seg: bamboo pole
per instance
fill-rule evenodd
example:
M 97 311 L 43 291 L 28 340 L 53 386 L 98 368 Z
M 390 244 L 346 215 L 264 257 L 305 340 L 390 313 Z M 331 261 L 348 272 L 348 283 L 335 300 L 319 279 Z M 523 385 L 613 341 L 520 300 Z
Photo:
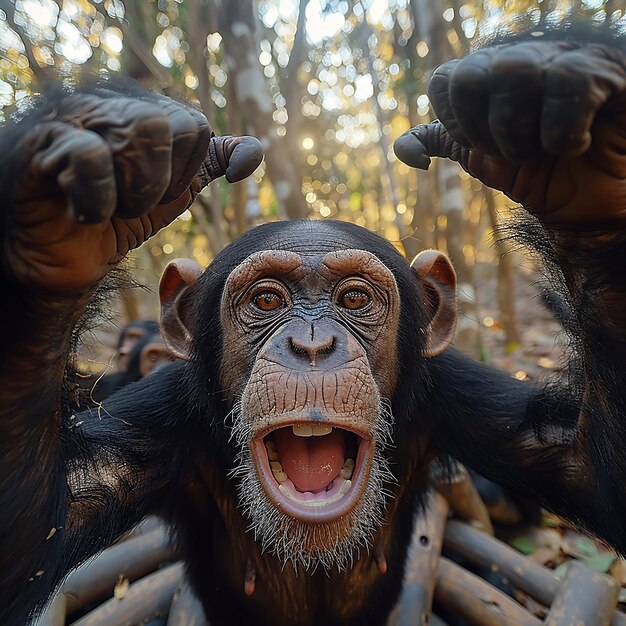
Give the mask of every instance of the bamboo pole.
M 167 626 L 209 626 L 205 616 L 202 605 L 189 586 L 188 582 L 184 580 L 173 600 L 170 610 Z
M 440 478 L 435 481 L 435 488 L 448 502 L 455 515 L 492 536 L 494 532 L 490 517 L 485 505 L 478 492 L 466 468 L 461 463 L 456 463 L 454 476 L 449 479 Z
M 448 523 L 444 537 L 444 543 L 446 548 L 473 564 L 499 571 L 509 580 L 512 585 L 530 596 L 545 606 L 549 607 L 559 588 L 560 582 L 554 575 L 552 571 L 532 561 L 509 546 L 477 530 L 466 524 L 453 520 Z
M 113 598 L 74 623 L 73 626 L 125 626 L 129 624 L 142 623 L 157 615 L 167 615 L 174 592 L 180 583 L 183 572 L 183 567 L 182 563 L 177 563 L 144 578 L 129 587 L 128 591 L 122 599 Z
M 563 582 L 557 593 L 545 622 L 545 626 L 609 626 L 615 613 L 618 596 L 619 587 L 616 580 L 606 575 L 594 572 L 578 561 L 572 561 L 569 565 Z
M 132 582 L 157 569 L 159 565 L 174 558 L 174 551 L 164 530 L 158 528 L 150 533 L 133 538 L 109 548 L 93 559 L 72 572 L 67 579 L 61 591 L 67 598 L 67 613 L 69 614 L 100 599 L 111 597 L 116 583 L 122 576 Z
M 403 586 L 399 602 L 399 614 L 397 622 L 398 626 L 427 626 L 429 622 L 443 539 L 443 534 L 448 512 L 448 502 L 440 495 L 434 492 L 430 497 L 425 512 L 418 511 L 415 522 L 409 550 Z
M 443 606 L 452 610 L 465 620 L 472 626 L 539 626 L 543 623 L 529 613 L 513 600 L 475 575 L 446 559 L 442 558 L 440 563 L 438 584 L 435 590 L 435 600 Z
M 60 593 L 55 596 L 42 615 L 35 621 L 33 626 L 65 626 L 66 618 L 66 596 L 62 593 Z

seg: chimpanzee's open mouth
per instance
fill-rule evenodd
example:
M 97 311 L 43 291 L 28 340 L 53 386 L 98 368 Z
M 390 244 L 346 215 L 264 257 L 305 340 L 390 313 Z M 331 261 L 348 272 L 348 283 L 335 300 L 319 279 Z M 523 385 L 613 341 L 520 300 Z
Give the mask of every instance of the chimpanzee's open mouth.
M 253 440 L 251 444 L 252 455 L 261 484 L 274 505 L 285 513 L 306 522 L 317 523 L 327 522 L 345 514 L 355 506 L 364 490 L 369 476 L 375 444 L 373 440 L 367 436 L 327 423 L 299 421 L 295 424 L 277 428 Z

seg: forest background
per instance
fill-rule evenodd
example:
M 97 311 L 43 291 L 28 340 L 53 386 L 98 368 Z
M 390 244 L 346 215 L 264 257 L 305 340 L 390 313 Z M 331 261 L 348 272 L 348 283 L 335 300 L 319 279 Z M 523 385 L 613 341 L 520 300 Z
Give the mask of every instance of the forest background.
M 508 367 L 517 378 L 539 377 L 543 370 L 557 370 L 561 348 L 555 337 L 558 327 L 540 300 L 539 277 L 531 264 L 493 234 L 510 213 L 511 201 L 477 183 L 450 161 L 436 161 L 428 173 L 411 170 L 394 158 L 392 142 L 410 127 L 434 118 L 426 92 L 429 76 L 438 64 L 467 53 L 498 31 L 512 31 L 542 22 L 555 24 L 579 15 L 626 29 L 625 0 L 483 0 L 147 0 L 0 0 L 0 120 L 8 119 L 20 101 L 55 80 L 78 81 L 87 74 L 125 75 L 174 98 L 193 102 L 203 110 L 217 133 L 253 134 L 264 142 L 265 161 L 249 180 L 235 184 L 215 183 L 198 196 L 193 206 L 128 260 L 138 281 L 148 289 L 125 291 L 114 305 L 119 312 L 113 324 L 92 336 L 92 351 L 83 354 L 83 368 L 100 371 L 107 363 L 100 347 L 114 344 L 118 327 L 137 317 L 159 317 L 155 292 L 163 267 L 175 257 L 190 257 L 205 267 L 222 247 L 251 226 L 271 220 L 301 218 L 348 220 L 383 235 L 409 258 L 424 248 L 436 247 L 448 253 L 458 272 L 460 315 L 456 344 L 476 357 Z

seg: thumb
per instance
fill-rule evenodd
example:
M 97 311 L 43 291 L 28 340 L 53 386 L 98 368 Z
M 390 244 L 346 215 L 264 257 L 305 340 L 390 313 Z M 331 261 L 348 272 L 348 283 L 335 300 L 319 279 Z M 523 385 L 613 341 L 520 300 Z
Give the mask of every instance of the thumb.
M 430 164 L 431 156 L 443 157 L 458 162 L 467 172 L 470 152 L 470 148 L 462 145 L 453 139 L 441 122 L 437 120 L 432 123 L 419 125 L 402 134 L 394 143 L 394 151 L 399 160 L 412 167 L 427 170 Z

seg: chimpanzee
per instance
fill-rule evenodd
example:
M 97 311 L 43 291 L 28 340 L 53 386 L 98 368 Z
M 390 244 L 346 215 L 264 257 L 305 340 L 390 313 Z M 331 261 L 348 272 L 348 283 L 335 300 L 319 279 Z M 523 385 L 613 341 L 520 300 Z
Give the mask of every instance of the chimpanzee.
M 138 326 L 137 322 L 129 324 L 124 330 L 130 327 L 130 332 L 120 346 L 127 351 L 124 356 L 125 370 L 102 376 L 91 376 L 89 382 L 89 395 L 91 400 L 97 403 L 101 402 L 116 391 L 129 384 L 137 381 L 149 375 L 153 372 L 174 360 L 168 351 L 158 330 L 158 325 L 156 332 L 147 332 L 143 330 L 142 336 L 138 337 L 134 334 L 136 329 L 151 329 L 151 321 L 149 326 L 145 321 L 140 321 Z M 128 337 L 133 337 L 133 345 L 129 347 Z M 122 350 L 117 353 L 122 355 Z
M 429 154 L 455 158 L 472 174 L 523 204 L 529 216 L 520 232 L 545 260 L 561 299 L 572 311 L 566 330 L 573 336 L 570 378 L 546 387 L 533 386 L 465 357 L 450 346 L 455 326 L 455 273 L 444 254 L 425 250 L 410 264 L 384 239 L 352 224 L 332 221 L 299 221 L 261 225 L 222 250 L 204 273 L 190 260 L 168 266 L 160 284 L 162 333 L 171 352 L 183 360 L 117 392 L 99 408 L 76 414 L 67 395 L 76 325 L 100 282 L 116 262 L 186 208 L 200 184 L 194 176 L 206 154 L 210 131 L 197 111 L 157 96 L 94 89 L 59 96 L 3 131 L 2 314 L 0 505 L 0 623 L 20 624 L 41 604 L 68 570 L 121 535 L 147 513 L 162 515 L 174 528 L 190 579 L 211 624 L 383 624 L 399 594 L 415 505 L 426 488 L 426 468 L 437 453 L 450 453 L 481 473 L 540 502 L 625 550 L 624 366 L 626 323 L 623 307 L 626 191 L 626 56 L 619 42 L 563 32 L 489 47 L 437 70 L 429 94 L 441 121 L 412 130 L 397 146 L 398 154 L 412 165 L 427 166 Z M 218 144 L 219 168 L 233 179 L 243 171 L 250 146 L 233 137 Z
M 121 329 L 117 345 L 115 358 L 118 371 L 123 372 L 127 371 L 129 367 L 130 355 L 131 351 L 138 341 L 147 335 L 159 334 L 159 324 L 155 320 L 143 319 L 134 320 Z

